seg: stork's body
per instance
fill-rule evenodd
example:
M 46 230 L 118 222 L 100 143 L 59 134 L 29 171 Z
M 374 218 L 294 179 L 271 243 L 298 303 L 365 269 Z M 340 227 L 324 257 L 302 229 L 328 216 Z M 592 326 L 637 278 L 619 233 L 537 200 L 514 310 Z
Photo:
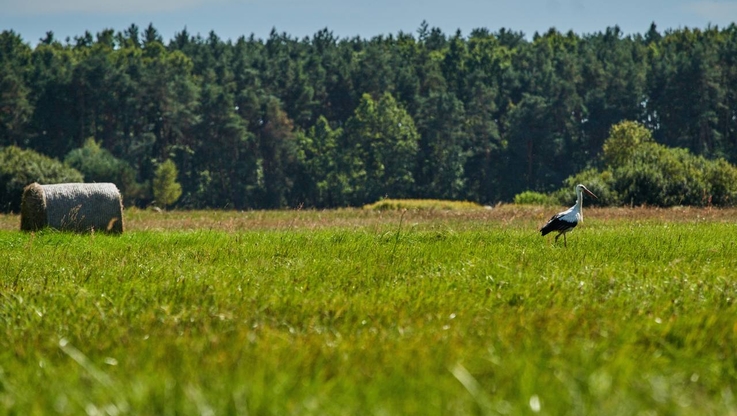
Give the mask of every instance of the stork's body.
M 577 198 L 575 205 L 568 209 L 553 216 L 540 230 L 542 236 L 554 231 L 558 232 L 555 238 L 556 243 L 560 235 L 563 235 L 565 247 L 567 244 L 566 233 L 575 228 L 579 223 L 583 221 L 582 209 L 583 197 L 584 192 L 596 198 L 598 198 L 583 185 L 580 184 L 575 187 Z

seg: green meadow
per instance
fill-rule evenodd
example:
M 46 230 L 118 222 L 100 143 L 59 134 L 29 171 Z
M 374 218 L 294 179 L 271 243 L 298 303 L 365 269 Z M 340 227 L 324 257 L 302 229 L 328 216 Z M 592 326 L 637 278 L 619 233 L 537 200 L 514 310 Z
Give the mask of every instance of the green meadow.
M 568 236 L 568 248 L 535 232 L 557 208 L 500 207 L 478 210 L 363 210 L 239 212 L 126 212 L 126 232 L 120 236 L 17 231 L 18 216 L 0 217 L 0 414 L 35 415 L 292 415 L 722 415 L 737 414 L 737 210 L 677 209 L 583 209 L 587 221 Z

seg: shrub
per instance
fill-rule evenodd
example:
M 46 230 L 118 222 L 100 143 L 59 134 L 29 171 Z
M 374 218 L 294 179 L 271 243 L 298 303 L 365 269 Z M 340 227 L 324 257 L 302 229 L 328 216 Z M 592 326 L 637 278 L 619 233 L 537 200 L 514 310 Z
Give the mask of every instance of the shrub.
M 565 187 L 553 194 L 562 202 L 570 201 L 573 196 L 569 190 L 578 183 L 583 183 L 598 196 L 599 200 L 592 200 L 590 204 L 607 205 L 616 205 L 625 204 L 662 206 L 688 205 L 701 206 L 711 204 L 721 206 L 734 204 L 737 200 L 737 168 L 722 159 L 709 160 L 701 156 L 694 155 L 685 149 L 671 148 L 655 143 L 646 128 L 636 123 L 624 122 L 612 127 L 610 135 L 604 145 L 602 160 L 606 167 L 604 171 L 588 169 L 566 179 Z
M 19 212 L 24 187 L 34 182 L 42 184 L 51 184 L 71 182 L 83 182 L 83 176 L 79 171 L 66 165 L 59 161 L 29 150 L 24 150 L 14 146 L 10 146 L 0 149 L 0 209 L 4 212 Z
M 145 186 L 140 184 L 136 181 L 136 172 L 128 163 L 115 157 L 107 150 L 102 148 L 94 139 L 90 137 L 83 147 L 72 150 L 66 156 L 63 162 L 76 169 L 83 174 L 85 181 L 90 182 L 108 182 L 116 184 L 120 189 L 127 204 L 131 204 L 138 200 L 146 197 Z
M 625 164 L 635 151 L 644 144 L 653 143 L 651 132 L 646 127 L 636 122 L 628 121 L 624 121 L 613 126 L 610 130 L 609 138 L 605 141 L 602 151 L 602 158 L 605 163 L 610 166 L 619 166 Z
M 471 210 L 484 209 L 481 205 L 473 202 L 465 201 L 439 200 L 432 199 L 385 199 L 366 205 L 362 208 L 369 210 L 400 210 L 404 209 L 413 210 Z
M 514 196 L 514 204 L 519 205 L 538 205 L 549 206 L 558 204 L 557 198 L 551 196 L 543 193 L 532 191 L 525 191 Z
M 616 167 L 614 188 L 621 196 L 624 203 L 635 205 L 673 206 L 678 205 L 707 205 L 711 186 L 706 179 L 707 166 L 714 163 L 701 157 L 693 155 L 685 149 L 669 149 L 664 146 L 652 143 L 639 148 L 625 164 Z
M 614 178 L 610 170 L 601 171 L 591 168 L 580 172 L 568 178 L 564 182 L 564 187 L 553 193 L 552 197 L 561 205 L 572 205 L 575 201 L 576 196 L 573 188 L 578 184 L 583 184 L 598 197 L 596 199 L 588 198 L 586 204 L 594 206 L 608 206 L 622 204 L 618 194 L 614 188 Z
M 614 171 L 615 177 L 615 182 L 614 187 L 616 191 L 620 196 L 622 203 L 635 206 L 644 205 L 665 206 L 665 178 L 662 171 L 658 170 L 653 164 L 639 162 L 618 168 Z
M 737 168 L 723 159 L 717 159 L 708 165 L 705 174 L 706 181 L 711 185 L 711 187 L 707 203 L 719 206 L 731 206 L 737 204 Z

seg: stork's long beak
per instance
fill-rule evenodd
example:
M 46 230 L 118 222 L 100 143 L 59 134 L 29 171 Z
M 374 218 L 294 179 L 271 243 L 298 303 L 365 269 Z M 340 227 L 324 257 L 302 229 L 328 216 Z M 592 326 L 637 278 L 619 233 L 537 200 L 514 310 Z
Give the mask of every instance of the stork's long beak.
M 598 197 L 585 187 L 581 188 L 589 195 L 595 198 L 596 199 L 598 199 Z

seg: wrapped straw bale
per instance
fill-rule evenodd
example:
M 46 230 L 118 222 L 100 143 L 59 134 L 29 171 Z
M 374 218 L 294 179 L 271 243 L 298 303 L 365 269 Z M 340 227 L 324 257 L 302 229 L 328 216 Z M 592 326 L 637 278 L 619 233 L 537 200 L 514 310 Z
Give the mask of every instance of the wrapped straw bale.
M 80 232 L 98 231 L 119 234 L 123 232 L 122 199 L 119 191 L 115 184 L 109 183 L 70 183 L 47 185 L 33 183 L 24 188 L 21 205 L 21 230 L 28 231 L 35 231 L 47 226 L 58 230 Z

